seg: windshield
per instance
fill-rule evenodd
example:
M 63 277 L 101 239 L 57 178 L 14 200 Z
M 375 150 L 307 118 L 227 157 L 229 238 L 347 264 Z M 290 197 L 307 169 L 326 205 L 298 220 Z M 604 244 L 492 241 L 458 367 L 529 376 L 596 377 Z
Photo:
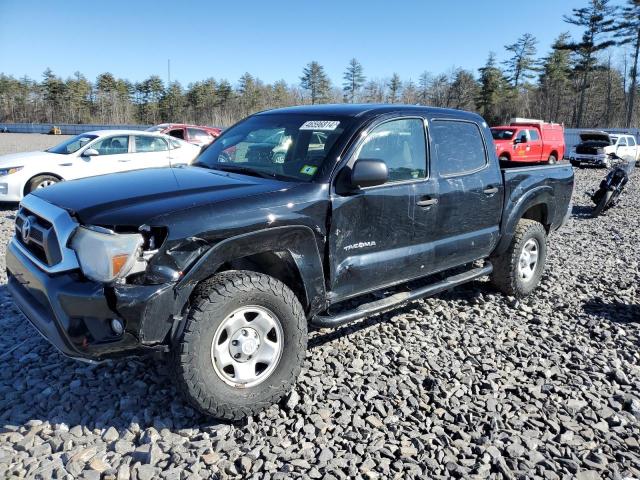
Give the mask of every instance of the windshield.
M 200 155 L 194 165 L 209 168 L 295 181 L 311 181 L 325 160 L 336 141 L 353 120 L 348 117 L 334 117 L 282 114 L 267 114 L 251 117 L 226 131 Z
M 59 154 L 69 154 L 73 153 L 77 151 L 93 140 L 97 138 L 97 135 L 82 134 L 71 138 L 62 143 L 48 149 L 47 152 Z
M 515 129 L 491 129 L 492 135 L 495 140 L 511 140 L 515 133 Z
M 169 126 L 166 124 L 162 124 L 154 126 L 145 129 L 145 131 L 152 132 L 159 132 L 167 128 Z

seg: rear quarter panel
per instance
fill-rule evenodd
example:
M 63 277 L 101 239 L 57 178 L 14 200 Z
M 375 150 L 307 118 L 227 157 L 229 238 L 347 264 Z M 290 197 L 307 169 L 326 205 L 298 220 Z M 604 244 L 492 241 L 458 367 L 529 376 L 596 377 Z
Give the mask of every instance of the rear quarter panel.
M 573 168 L 567 164 L 504 168 L 503 173 L 505 188 L 505 198 L 503 216 L 501 228 L 503 235 L 495 253 L 503 253 L 511 242 L 517 224 L 526 212 L 533 207 L 540 206 L 544 214 L 543 222 L 550 232 L 560 227 L 566 219 L 571 202 L 574 183 Z

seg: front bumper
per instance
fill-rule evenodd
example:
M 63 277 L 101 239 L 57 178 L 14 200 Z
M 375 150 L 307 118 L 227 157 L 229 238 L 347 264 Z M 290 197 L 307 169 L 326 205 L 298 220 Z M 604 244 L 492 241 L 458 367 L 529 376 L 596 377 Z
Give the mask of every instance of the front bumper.
M 142 354 L 151 351 L 166 350 L 166 340 L 174 322 L 175 298 L 172 284 L 154 285 L 119 285 L 107 288 L 103 284 L 85 280 L 78 270 L 51 275 L 41 270 L 15 246 L 16 239 L 12 239 L 7 248 L 6 261 L 9 291 L 18 307 L 40 333 L 64 355 L 78 359 L 96 361 L 117 357 Z M 110 325 L 113 318 L 119 319 L 126 326 L 121 336 L 113 332 Z
M 587 155 L 575 154 L 570 157 L 571 164 L 572 163 L 583 165 L 604 166 L 606 162 L 607 158 L 607 154 L 597 155 Z

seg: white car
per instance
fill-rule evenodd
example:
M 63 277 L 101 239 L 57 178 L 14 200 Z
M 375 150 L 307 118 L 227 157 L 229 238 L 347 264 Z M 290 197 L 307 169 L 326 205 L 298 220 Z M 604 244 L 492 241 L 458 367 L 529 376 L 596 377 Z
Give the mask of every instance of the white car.
M 16 202 L 35 189 L 46 187 L 60 181 L 132 170 L 157 167 L 166 167 L 191 164 L 201 151 L 199 147 L 166 135 L 132 130 L 99 130 L 78 135 L 45 151 L 19 153 L 0 156 L 0 201 Z
M 612 163 L 612 153 L 627 161 L 637 161 L 640 157 L 640 149 L 634 136 L 626 134 L 612 134 L 602 131 L 583 131 L 579 135 L 582 142 L 571 149 L 570 157 L 571 163 L 575 166 L 582 166 L 587 165 L 602 166 L 609 168 Z

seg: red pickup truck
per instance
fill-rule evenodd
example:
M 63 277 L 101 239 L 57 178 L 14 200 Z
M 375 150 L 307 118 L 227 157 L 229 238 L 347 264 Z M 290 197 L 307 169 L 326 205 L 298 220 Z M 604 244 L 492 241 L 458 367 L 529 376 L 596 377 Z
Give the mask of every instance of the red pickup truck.
M 500 160 L 504 162 L 548 163 L 553 164 L 564 157 L 565 148 L 564 129 L 562 125 L 554 123 L 547 123 L 541 120 L 513 118 L 508 126 L 497 126 L 491 128 L 497 154 Z

